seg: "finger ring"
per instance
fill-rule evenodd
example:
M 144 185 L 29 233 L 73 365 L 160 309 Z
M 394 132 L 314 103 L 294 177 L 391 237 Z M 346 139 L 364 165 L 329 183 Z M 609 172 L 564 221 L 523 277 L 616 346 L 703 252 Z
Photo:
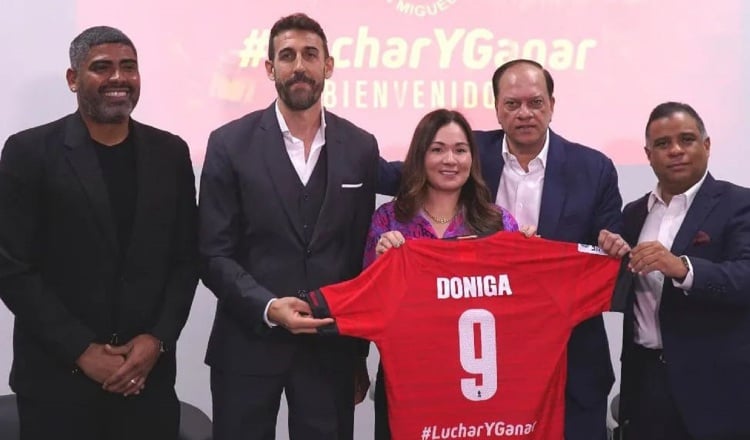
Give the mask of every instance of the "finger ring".
M 136 384 L 136 380 L 134 379 L 132 379 L 131 378 L 130 383 L 134 385 Z

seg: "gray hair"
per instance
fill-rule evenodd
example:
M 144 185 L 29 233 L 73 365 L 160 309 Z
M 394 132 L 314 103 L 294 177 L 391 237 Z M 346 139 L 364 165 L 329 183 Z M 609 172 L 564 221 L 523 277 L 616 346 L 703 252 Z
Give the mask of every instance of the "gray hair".
M 120 30 L 109 26 L 95 26 L 87 29 L 82 32 L 72 40 L 69 51 L 70 65 L 71 69 L 78 70 L 81 66 L 92 47 L 103 44 L 114 43 L 118 43 L 126 45 L 132 48 L 133 52 L 137 55 L 137 51 L 131 40 Z

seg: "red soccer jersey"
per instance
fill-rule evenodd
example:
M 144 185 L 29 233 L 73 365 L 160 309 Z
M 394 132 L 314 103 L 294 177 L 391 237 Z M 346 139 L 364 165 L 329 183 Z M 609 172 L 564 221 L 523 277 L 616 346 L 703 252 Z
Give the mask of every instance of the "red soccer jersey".
M 582 321 L 608 310 L 619 267 L 619 261 L 600 254 L 591 246 L 527 238 L 518 233 L 501 232 L 486 238 L 467 240 L 409 240 L 404 246 L 389 251 L 355 279 L 311 292 L 309 299 L 316 317 L 333 316 L 338 333 L 373 340 L 379 349 L 384 367 L 391 429 L 394 440 L 473 439 L 515 438 L 524 439 L 562 440 L 567 341 L 573 327 Z

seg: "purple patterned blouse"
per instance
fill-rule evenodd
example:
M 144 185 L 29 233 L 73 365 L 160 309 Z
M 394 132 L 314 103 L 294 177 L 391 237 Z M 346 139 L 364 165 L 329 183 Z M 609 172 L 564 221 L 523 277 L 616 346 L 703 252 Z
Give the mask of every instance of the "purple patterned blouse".
M 382 204 L 373 215 L 367 238 L 363 266 L 368 267 L 376 258 L 375 248 L 381 234 L 394 230 L 401 232 L 405 239 L 424 238 L 438 238 L 436 233 L 429 221 L 420 214 L 416 215 L 409 223 L 401 223 L 395 218 L 394 201 Z M 471 234 L 464 222 L 463 214 L 459 213 L 450 223 L 442 238 L 451 238 Z M 518 224 L 510 213 L 501 207 L 496 208 L 502 212 L 504 231 L 518 231 Z

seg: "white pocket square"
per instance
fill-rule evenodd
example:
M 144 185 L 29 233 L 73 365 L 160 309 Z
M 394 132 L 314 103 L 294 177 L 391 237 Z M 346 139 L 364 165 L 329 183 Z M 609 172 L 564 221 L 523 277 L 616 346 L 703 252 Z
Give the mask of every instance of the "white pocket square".
M 359 182 L 361 183 L 343 183 L 341 184 L 341 188 L 359 188 L 363 186 L 363 183 Z

